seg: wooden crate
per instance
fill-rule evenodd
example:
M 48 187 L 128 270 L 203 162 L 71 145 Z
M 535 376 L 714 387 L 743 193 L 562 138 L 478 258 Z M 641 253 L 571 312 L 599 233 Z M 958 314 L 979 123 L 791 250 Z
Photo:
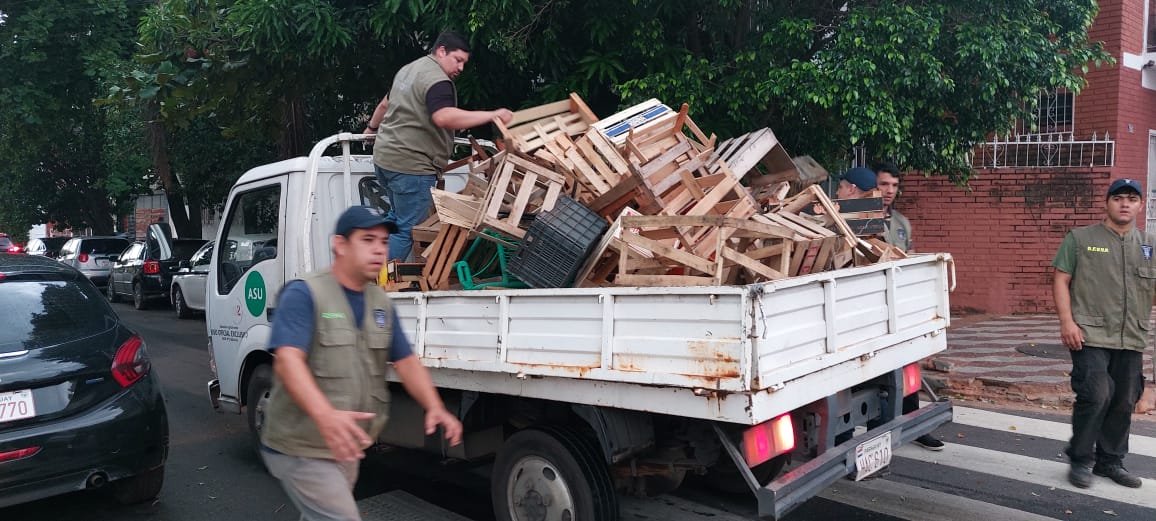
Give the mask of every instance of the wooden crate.
M 576 93 L 571 93 L 568 99 L 515 112 L 511 121 L 507 125 L 495 118 L 494 123 L 497 127 L 507 147 L 530 156 L 553 141 L 556 135 L 563 134 L 573 138 L 587 131 L 590 125 L 598 121 L 597 117 Z
M 494 177 L 490 183 L 478 220 L 471 229 L 478 230 L 484 227 L 489 227 L 515 238 L 522 239 L 526 231 L 520 227 L 522 218 L 526 214 L 552 210 L 566 183 L 565 177 L 524 157 L 514 154 L 508 154 L 500 164 L 496 166 Z

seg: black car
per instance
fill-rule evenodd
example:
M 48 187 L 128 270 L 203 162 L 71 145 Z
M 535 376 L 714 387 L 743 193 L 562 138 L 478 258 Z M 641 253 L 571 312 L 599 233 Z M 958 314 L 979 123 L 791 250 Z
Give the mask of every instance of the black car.
M 162 393 L 142 338 L 126 327 L 93 284 L 79 271 L 47 258 L 20 254 L 0 256 L 0 428 L 0 508 L 15 504 L 88 488 L 108 487 L 115 499 L 126 504 L 154 499 L 162 487 L 168 448 L 168 423 Z
M 57 257 L 62 247 L 70 238 L 68 237 L 49 237 L 45 238 L 40 238 L 30 239 L 26 246 L 25 253 L 53 258 Z
M 145 241 L 137 241 L 129 245 L 112 264 L 107 292 L 110 301 L 115 302 L 122 296 L 130 297 L 136 309 L 146 309 L 150 300 L 157 299 L 169 301 L 172 275 L 177 272 L 180 261 L 188 261 L 199 248 L 208 241 L 200 239 L 173 239 L 166 234 L 167 229 L 157 225 L 151 225 Z

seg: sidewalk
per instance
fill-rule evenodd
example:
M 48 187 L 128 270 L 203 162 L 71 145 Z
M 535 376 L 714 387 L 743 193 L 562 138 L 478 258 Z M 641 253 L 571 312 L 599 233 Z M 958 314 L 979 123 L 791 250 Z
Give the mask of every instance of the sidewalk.
M 924 361 L 924 376 L 935 392 L 965 399 L 1022 402 L 1041 405 L 1070 407 L 1074 397 L 1069 385 L 1070 355 L 1059 339 L 1059 323 L 1055 315 L 974 315 L 953 319 L 953 325 L 948 329 L 946 350 Z M 1145 375 L 1150 383 L 1153 377 L 1151 351 L 1144 353 Z

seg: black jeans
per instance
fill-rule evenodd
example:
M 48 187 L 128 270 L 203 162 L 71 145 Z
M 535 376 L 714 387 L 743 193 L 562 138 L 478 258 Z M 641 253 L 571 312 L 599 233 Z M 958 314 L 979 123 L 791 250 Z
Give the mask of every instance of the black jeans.
M 1085 346 L 1082 350 L 1070 352 L 1073 363 L 1071 374 L 1071 386 L 1076 395 L 1072 416 L 1073 434 L 1066 452 L 1072 464 L 1089 465 L 1112 465 L 1121 463 L 1127 453 L 1132 411 L 1143 389 L 1142 362 L 1142 353 L 1134 350 L 1108 349 Z

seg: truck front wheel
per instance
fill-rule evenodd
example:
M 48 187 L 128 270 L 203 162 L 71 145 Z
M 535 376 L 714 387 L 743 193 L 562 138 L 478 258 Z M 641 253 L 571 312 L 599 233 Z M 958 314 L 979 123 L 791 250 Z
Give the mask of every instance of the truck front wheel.
M 264 425 L 269 396 L 272 385 L 272 373 L 270 364 L 262 363 L 255 368 L 250 375 L 247 387 L 246 400 L 246 414 L 254 448 L 259 451 L 261 431 Z
M 493 469 L 491 492 L 496 521 L 615 521 L 619 518 L 618 498 L 607 467 L 591 441 L 560 428 L 525 429 L 508 438 L 497 456 Z

